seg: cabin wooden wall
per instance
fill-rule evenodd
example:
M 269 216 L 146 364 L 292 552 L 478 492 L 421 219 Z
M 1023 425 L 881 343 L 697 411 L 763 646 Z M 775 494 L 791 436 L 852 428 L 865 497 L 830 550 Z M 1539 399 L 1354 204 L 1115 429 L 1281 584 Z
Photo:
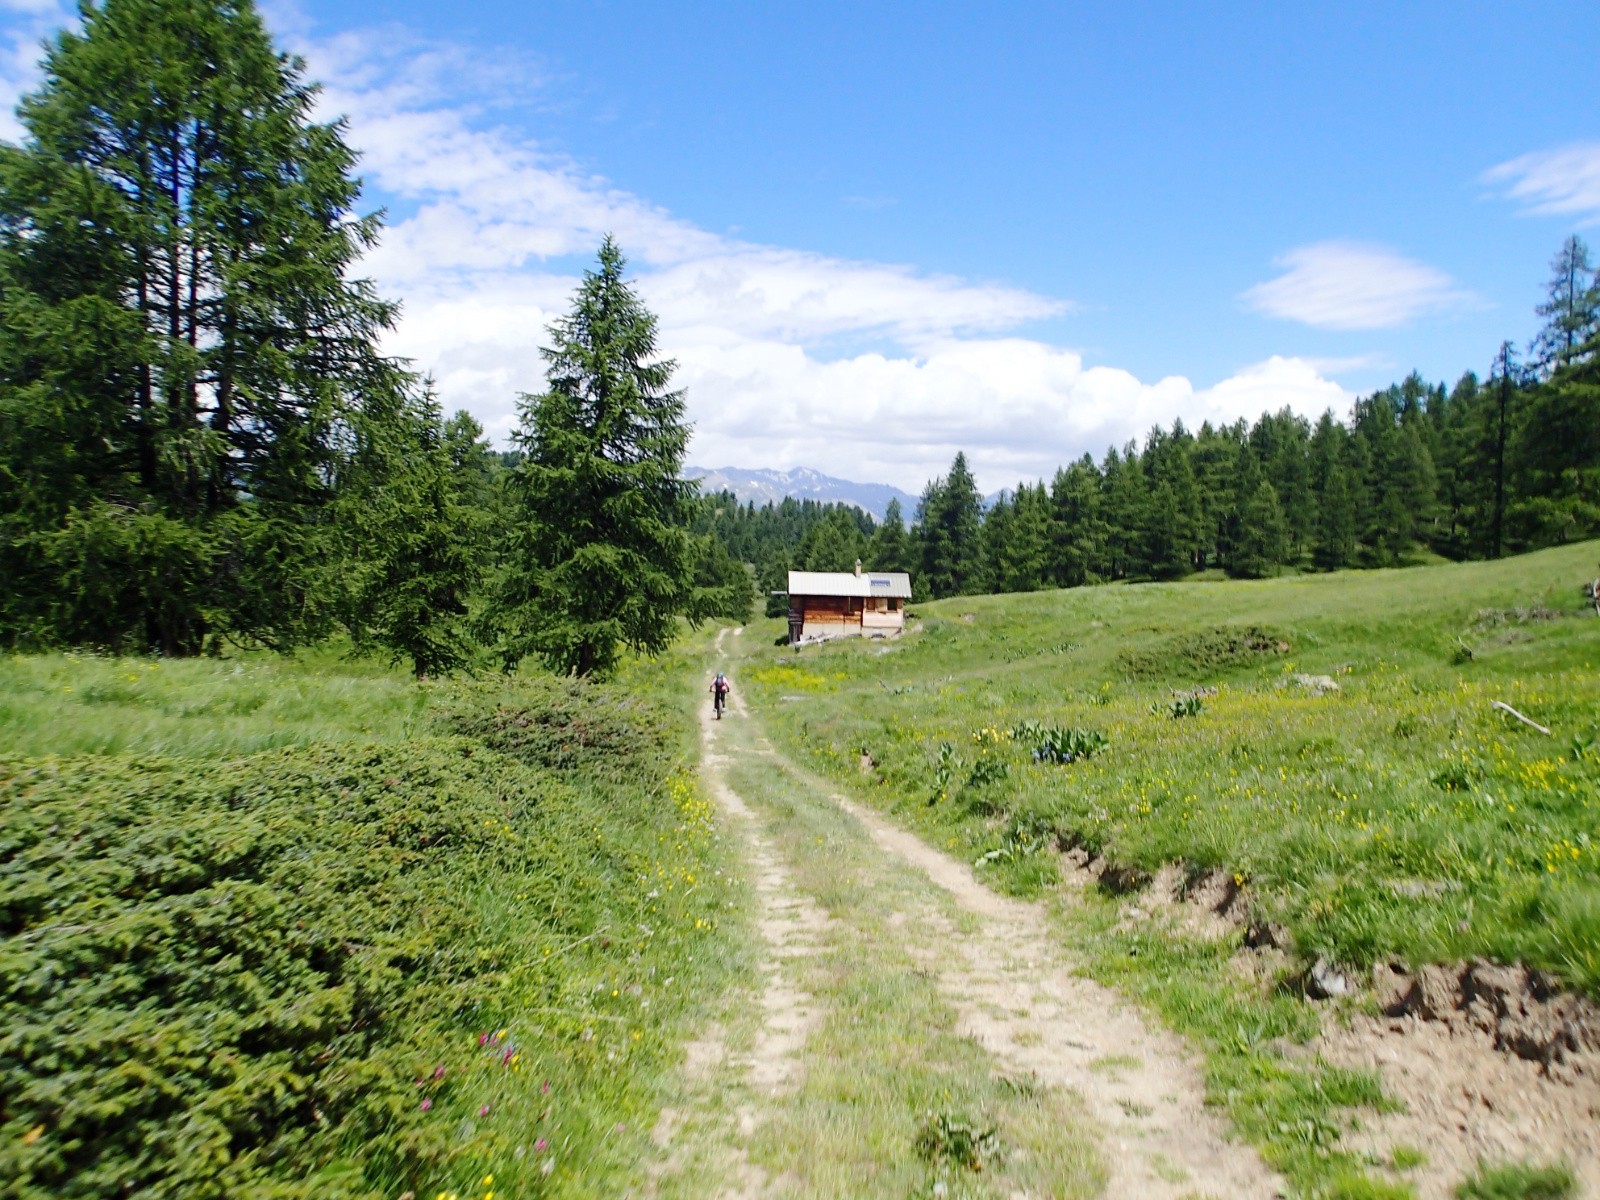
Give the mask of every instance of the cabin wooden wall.
M 807 596 L 792 598 L 790 618 L 791 637 L 801 640 L 850 636 L 891 636 L 904 628 L 904 606 L 897 603 L 891 611 L 889 599 L 882 597 L 828 597 Z

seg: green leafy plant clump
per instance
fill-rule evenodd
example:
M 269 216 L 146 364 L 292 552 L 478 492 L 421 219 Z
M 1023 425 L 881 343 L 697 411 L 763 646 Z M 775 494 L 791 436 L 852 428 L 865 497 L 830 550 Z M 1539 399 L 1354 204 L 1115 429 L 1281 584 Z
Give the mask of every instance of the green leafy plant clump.
M 1035 762 L 1065 765 L 1093 757 L 1106 749 L 1109 744 L 1108 738 L 1097 730 L 1074 727 L 1063 728 L 1030 720 L 1019 724 L 1013 732 L 1018 739 L 1033 745 L 1032 757 Z
M 914 1145 L 919 1156 L 937 1166 L 952 1166 L 966 1171 L 980 1172 L 1000 1156 L 1002 1148 L 996 1127 L 946 1113 L 927 1113 L 920 1124 Z
M 1186 693 L 1178 696 L 1165 704 L 1158 702 L 1152 704 L 1149 711 L 1154 715 L 1165 716 L 1174 720 L 1198 716 L 1204 709 L 1204 700 L 1199 694 Z

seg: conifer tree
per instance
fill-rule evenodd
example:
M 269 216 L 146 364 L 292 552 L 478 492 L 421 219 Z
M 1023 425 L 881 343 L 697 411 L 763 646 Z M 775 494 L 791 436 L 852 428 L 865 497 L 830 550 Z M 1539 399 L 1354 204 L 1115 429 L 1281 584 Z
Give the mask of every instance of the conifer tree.
M 1491 372 L 1490 383 L 1491 403 L 1485 406 L 1485 449 L 1491 452 L 1492 492 L 1490 528 L 1490 557 L 1501 558 L 1504 544 L 1507 471 L 1507 451 L 1512 439 L 1520 372 L 1512 344 L 1507 341 L 1502 343 Z
M 1257 577 L 1262 573 L 1258 554 L 1254 558 L 1248 547 L 1250 506 L 1257 499 L 1260 488 L 1264 483 L 1270 488 L 1261 470 L 1257 453 L 1249 444 L 1243 444 L 1239 449 L 1227 528 L 1225 555 L 1227 569 L 1234 574 Z
M 987 576 L 991 590 L 1001 592 L 1019 592 L 1035 590 L 1046 584 L 1049 541 L 1048 496 L 1042 484 L 1036 487 L 1021 482 L 1010 496 L 1000 498 L 984 517 L 983 537 Z
M 1275 491 L 1269 482 L 1262 478 L 1242 510 L 1241 530 L 1233 564 L 1234 573 L 1250 578 L 1261 578 L 1274 570 L 1286 560 L 1288 533 L 1284 517 Z
M 1573 234 L 1565 240 L 1551 264 L 1551 277 L 1547 285 L 1547 300 L 1535 310 L 1546 322 L 1530 348 L 1532 364 L 1544 379 L 1585 354 L 1587 345 L 1600 333 L 1600 279 L 1590 258 L 1588 245 L 1579 237 Z
M 1197 567 L 1224 565 L 1230 541 L 1234 506 L 1234 479 L 1243 438 L 1237 427 L 1212 428 L 1207 422 L 1198 433 L 1190 457 L 1197 484 Z
M 1152 575 L 1159 579 L 1178 578 L 1194 570 L 1199 544 L 1198 528 L 1199 492 L 1190 459 L 1192 440 L 1177 421 L 1170 437 L 1157 428 L 1148 438 L 1144 458 L 1153 482 L 1143 535 L 1144 556 Z
M 1131 441 L 1119 456 L 1115 448 L 1109 449 L 1102 470 L 1102 510 L 1107 527 L 1106 556 L 1107 574 L 1113 578 L 1144 577 L 1148 569 L 1145 557 L 1144 534 L 1147 527 L 1150 498 L 1146 477 L 1135 445 Z
M 872 569 L 887 572 L 908 572 L 912 571 L 911 548 L 900 505 L 898 499 L 892 498 L 888 501 L 883 522 L 879 524 L 868 546 L 867 555 Z
M 1313 547 L 1313 558 L 1317 566 L 1325 570 L 1337 570 L 1348 566 L 1354 560 L 1357 516 L 1350 472 L 1337 458 L 1329 467 L 1318 510 Z
M 45 50 L 43 85 L 19 106 L 26 142 L 0 150 L 0 479 L 0 534 L 9 594 L 0 609 L 0 635 L 192 654 L 215 634 L 288 647 L 328 628 L 339 571 L 327 506 L 364 406 L 396 413 L 392 397 L 413 384 L 375 345 L 394 310 L 348 272 L 377 234 L 377 221 L 351 213 L 360 189 L 340 126 L 311 120 L 316 94 L 297 59 L 277 53 L 251 0 L 107 0 L 82 6 L 80 27 L 60 33 Z
M 1354 560 L 1357 514 L 1350 473 L 1345 461 L 1348 437 L 1344 427 L 1335 421 L 1330 410 L 1321 416 L 1309 442 L 1308 481 L 1315 513 L 1315 522 L 1312 534 L 1312 558 L 1316 566 L 1325 570 L 1335 570 L 1348 566 Z
M 1599 331 L 1546 380 L 1530 390 L 1514 435 L 1513 449 L 1520 500 L 1512 507 L 1522 537 L 1531 544 L 1549 544 L 1579 539 L 1600 532 L 1600 335 Z
M 929 484 L 919 508 L 917 527 L 921 585 L 935 598 L 982 592 L 981 501 L 964 453 L 958 452 L 946 477 Z
M 1050 546 L 1047 553 L 1050 576 L 1059 587 L 1074 587 L 1095 581 L 1102 572 L 1106 529 L 1101 513 L 1101 479 L 1093 460 L 1086 455 L 1056 474 L 1050 489 Z
M 356 456 L 353 479 L 347 479 L 336 502 L 340 529 L 355 543 L 343 557 L 348 566 L 346 623 L 358 650 L 387 650 L 394 661 L 408 660 L 417 679 L 452 672 L 469 663 L 475 650 L 467 627 L 468 599 L 481 577 L 481 549 L 486 514 L 461 502 L 461 488 L 436 402 L 429 396 L 407 410 L 358 426 L 362 444 Z
M 849 571 L 867 553 L 867 544 L 859 528 L 844 506 L 834 508 L 805 535 L 794 554 L 800 570 L 830 572 Z
M 1050 516 L 1050 499 L 1044 484 L 1040 482 L 1034 485 L 1019 484 L 1014 504 L 1015 524 L 1011 553 L 1005 564 L 1005 591 L 1031 591 L 1047 586 L 1049 580 Z
M 719 617 L 743 624 L 749 620 L 754 594 L 752 577 L 743 565 L 730 554 L 722 540 L 712 534 L 703 534 L 693 539 L 694 570 L 691 597 L 687 612 L 691 620 L 697 622 Z
M 600 246 L 597 269 L 586 271 L 568 314 L 550 325 L 546 392 L 521 397 L 516 441 L 525 456 L 514 472 L 507 564 L 494 607 L 502 660 L 508 667 L 533 654 L 557 671 L 585 676 L 611 669 L 623 647 L 653 655 L 668 646 L 678 617 L 689 612 L 694 558 L 687 527 L 692 486 L 680 476 L 688 436 L 682 392 L 668 389 L 675 363 L 656 357 L 656 321 L 622 277 L 626 260 L 609 234 Z

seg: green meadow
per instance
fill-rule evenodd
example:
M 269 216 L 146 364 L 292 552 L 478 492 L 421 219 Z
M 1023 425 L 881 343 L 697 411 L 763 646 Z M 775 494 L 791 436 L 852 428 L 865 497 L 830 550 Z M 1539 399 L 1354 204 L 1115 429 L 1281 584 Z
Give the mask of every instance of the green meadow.
M 774 734 L 805 762 L 973 864 L 995 885 L 1019 895 L 1054 897 L 1062 927 L 1097 976 L 1138 997 L 1207 1049 L 1210 1095 L 1299 1189 L 1323 1195 L 1407 1195 L 1403 1180 L 1374 1184 L 1339 1141 L 1349 1122 L 1388 1103 L 1372 1078 L 1284 1058 L 1277 1047 L 1314 1037 L 1320 1017 L 1298 994 L 1305 968 L 1323 958 L 1359 982 L 1376 962 L 1520 961 L 1600 998 L 1600 625 L 1581 587 L 1599 572 L 1600 544 L 1585 543 L 1501 561 L 1222 583 L 1153 584 L 952 599 L 918 607 L 911 632 L 897 641 L 763 649 L 745 667 L 742 683 Z M 1212 943 L 1156 923 L 1127 922 L 1125 897 L 1165 864 L 1178 864 L 1187 880 L 1222 871 L 1241 895 L 1234 909 L 1288 952 L 1274 979 L 1247 985 L 1229 965 L 1243 934 Z M 1061 886 L 1062 850 L 1107 864 L 1102 885 L 1069 902 Z M 1493 705 L 1497 700 L 1550 730 L 1547 736 Z

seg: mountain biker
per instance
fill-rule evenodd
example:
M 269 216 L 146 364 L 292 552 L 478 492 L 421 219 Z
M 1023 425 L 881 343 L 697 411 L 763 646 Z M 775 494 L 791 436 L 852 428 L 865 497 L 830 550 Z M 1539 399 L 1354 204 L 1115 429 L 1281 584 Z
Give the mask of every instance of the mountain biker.
M 730 689 L 729 681 L 723 672 L 718 671 L 710 686 L 710 690 L 714 698 L 714 706 L 719 720 L 726 703 L 726 698 Z

